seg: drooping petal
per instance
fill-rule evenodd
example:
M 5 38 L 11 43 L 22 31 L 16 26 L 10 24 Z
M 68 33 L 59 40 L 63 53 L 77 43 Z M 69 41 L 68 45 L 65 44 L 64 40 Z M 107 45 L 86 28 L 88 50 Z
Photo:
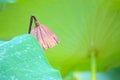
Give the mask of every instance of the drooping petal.
M 58 44 L 59 40 L 57 36 L 50 30 L 45 26 L 41 24 L 40 25 L 31 30 L 31 34 L 37 38 L 40 44 L 44 50 L 49 49 L 47 48 L 51 48 Z

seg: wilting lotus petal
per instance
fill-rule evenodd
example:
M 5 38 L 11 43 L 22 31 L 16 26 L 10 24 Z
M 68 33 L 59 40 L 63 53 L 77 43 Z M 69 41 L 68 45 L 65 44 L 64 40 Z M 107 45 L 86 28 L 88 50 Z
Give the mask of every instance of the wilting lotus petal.
M 32 28 L 31 34 L 37 38 L 40 44 L 43 48 L 45 50 L 49 48 L 51 48 L 58 44 L 59 40 L 57 36 L 50 30 L 45 26 L 41 24 L 40 25 L 36 27 L 33 29 Z

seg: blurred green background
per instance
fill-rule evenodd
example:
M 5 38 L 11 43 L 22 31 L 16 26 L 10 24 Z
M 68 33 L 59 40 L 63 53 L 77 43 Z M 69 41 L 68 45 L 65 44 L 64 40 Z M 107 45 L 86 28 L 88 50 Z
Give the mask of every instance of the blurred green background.
M 63 77 L 67 75 L 69 72 L 74 71 L 90 71 L 91 69 L 91 61 L 90 57 L 91 53 L 95 51 L 96 63 L 96 70 L 99 72 L 104 72 L 112 68 L 120 66 L 120 61 L 119 63 L 120 57 L 120 0 L 0 0 L 0 39 L 3 40 L 9 40 L 14 37 L 18 35 L 25 34 L 27 34 L 28 31 L 29 21 L 31 15 L 35 15 L 37 17 L 41 24 L 43 24 L 49 27 L 52 31 L 58 35 L 60 42 L 57 46 L 51 49 L 45 51 L 45 55 L 47 56 L 49 62 L 54 68 L 59 69 Z

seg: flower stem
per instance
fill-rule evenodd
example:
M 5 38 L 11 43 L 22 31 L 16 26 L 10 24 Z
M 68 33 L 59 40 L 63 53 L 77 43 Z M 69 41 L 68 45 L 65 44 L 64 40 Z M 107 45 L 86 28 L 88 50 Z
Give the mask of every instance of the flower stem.
M 34 19 L 35 27 L 39 26 L 39 23 L 35 16 L 31 16 L 30 19 L 30 21 L 28 33 L 30 34 L 32 26 L 33 21 Z
M 96 56 L 96 51 L 94 49 L 91 53 L 91 70 L 92 76 L 91 77 L 92 79 L 90 80 L 96 80 L 96 58 L 95 54 Z
M 31 15 L 30 20 L 30 22 L 28 32 L 30 34 L 32 26 L 33 21 L 33 17 Z

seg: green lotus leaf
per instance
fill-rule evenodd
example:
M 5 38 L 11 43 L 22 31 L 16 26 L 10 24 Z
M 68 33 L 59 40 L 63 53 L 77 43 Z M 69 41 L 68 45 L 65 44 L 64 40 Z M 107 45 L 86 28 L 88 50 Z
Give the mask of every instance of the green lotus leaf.
M 95 53 L 96 61 L 97 71 L 106 71 L 106 70 L 115 66 L 120 66 L 119 59 L 120 61 L 120 36 L 119 38 L 120 32 L 120 0 L 68 0 L 41 0 L 43 1 L 35 0 L 19 0 L 19 1 L 13 4 L 7 4 L 3 11 L 0 12 L 0 37 L 4 39 L 9 39 L 14 36 L 18 35 L 22 33 L 26 33 L 28 29 L 29 18 L 31 14 L 34 14 L 39 19 L 40 23 L 41 23 L 47 26 L 54 32 L 57 34 L 60 40 L 60 44 L 57 46 L 53 48 L 46 51 L 45 52 L 49 61 L 52 65 L 53 66 L 61 71 L 62 75 L 64 76 L 69 72 L 73 70 L 88 71 L 90 70 L 91 61 L 90 56 L 93 51 Z
M 0 80 L 62 80 L 60 75 L 59 71 L 51 67 L 46 58 L 41 47 L 40 48 L 39 44 L 35 38 L 30 35 L 26 34 L 27 35 L 23 35 L 16 37 L 9 41 L 4 41 L 4 42 L 0 44 Z

